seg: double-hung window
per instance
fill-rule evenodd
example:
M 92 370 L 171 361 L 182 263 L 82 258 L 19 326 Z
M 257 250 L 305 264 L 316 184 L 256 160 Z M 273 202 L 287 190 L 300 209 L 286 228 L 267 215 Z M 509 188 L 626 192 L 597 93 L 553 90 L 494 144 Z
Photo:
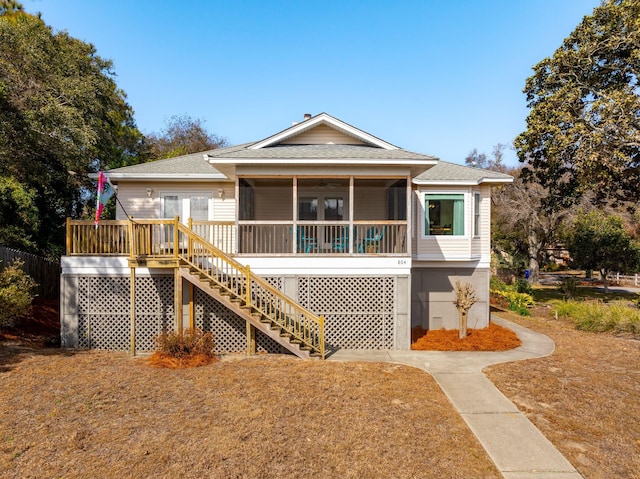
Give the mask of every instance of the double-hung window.
M 425 235 L 429 236 L 440 235 L 464 236 L 465 232 L 464 203 L 464 194 L 425 194 Z

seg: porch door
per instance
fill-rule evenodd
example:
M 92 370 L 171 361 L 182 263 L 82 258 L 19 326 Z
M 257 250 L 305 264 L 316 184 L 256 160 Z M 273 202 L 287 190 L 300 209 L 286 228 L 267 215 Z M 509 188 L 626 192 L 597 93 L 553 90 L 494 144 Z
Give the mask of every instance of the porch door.
M 344 221 L 344 196 L 326 193 L 313 196 L 303 196 L 298 199 L 298 220 L 303 221 Z M 330 249 L 332 245 L 341 234 L 336 225 L 326 225 L 318 226 L 307 225 L 299 227 L 299 244 L 312 242 L 321 249 Z
M 186 224 L 190 216 L 193 220 L 213 220 L 212 208 L 210 206 L 212 202 L 212 195 L 209 193 L 167 193 L 161 195 L 162 200 L 161 204 L 162 214 L 162 218 L 168 219 L 172 219 L 176 216 L 180 217 L 180 221 Z

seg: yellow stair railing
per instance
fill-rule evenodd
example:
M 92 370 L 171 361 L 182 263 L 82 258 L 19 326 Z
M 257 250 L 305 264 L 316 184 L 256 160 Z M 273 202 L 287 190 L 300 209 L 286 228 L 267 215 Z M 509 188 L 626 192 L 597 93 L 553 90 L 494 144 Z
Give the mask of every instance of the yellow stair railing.
M 290 338 L 290 342 L 299 344 L 302 349 L 307 349 L 325 359 L 324 317 L 313 314 L 250 270 L 249 265 L 245 266 L 230 257 L 184 225 L 176 221 L 174 228 L 175 233 L 174 254 L 177 259 L 199 273 L 201 277 L 242 303 L 245 308 L 258 312 L 264 317 L 268 319 Z

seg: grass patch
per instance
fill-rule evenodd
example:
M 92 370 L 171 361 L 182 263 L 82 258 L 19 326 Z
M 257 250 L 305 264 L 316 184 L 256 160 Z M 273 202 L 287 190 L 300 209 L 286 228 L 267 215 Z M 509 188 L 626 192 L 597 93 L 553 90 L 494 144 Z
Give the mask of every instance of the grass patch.
M 575 325 L 577 329 L 596 332 L 611 332 L 619 334 L 627 334 L 640 335 L 640 309 L 623 301 L 618 301 L 607 303 L 600 301 L 553 301 L 552 306 L 552 313 L 559 317 L 571 320 Z

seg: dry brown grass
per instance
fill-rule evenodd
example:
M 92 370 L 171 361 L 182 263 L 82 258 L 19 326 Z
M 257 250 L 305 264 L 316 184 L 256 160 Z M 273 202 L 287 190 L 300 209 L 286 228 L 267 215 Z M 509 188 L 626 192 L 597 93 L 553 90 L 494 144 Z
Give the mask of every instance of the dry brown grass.
M 640 341 L 608 335 L 577 331 L 567 322 L 536 318 L 526 319 L 501 313 L 504 317 L 549 336 L 555 341 L 556 350 L 550 357 L 494 366 L 486 370 L 487 375 L 532 421 L 556 446 L 586 479 L 640 479 Z
M 0 346 L 0 476 L 10 478 L 49 477 L 205 477 L 228 478 L 312 477 L 383 478 L 497 478 L 501 477 L 486 454 L 430 376 L 419 370 L 403 366 L 384 364 L 305 361 L 277 356 L 218 362 L 203 367 L 177 370 L 151 368 L 144 359 L 134 359 L 125 354 L 101 352 L 67 352 L 9 347 L 5 344 Z
M 418 350 L 453 351 L 502 351 L 516 348 L 522 344 L 513 331 L 502 327 L 494 323 L 490 323 L 489 327 L 482 329 L 468 329 L 468 336 L 464 338 L 460 339 L 458 330 L 432 330 L 426 331 L 420 328 L 415 328 L 412 332 L 412 341 L 411 350 Z

